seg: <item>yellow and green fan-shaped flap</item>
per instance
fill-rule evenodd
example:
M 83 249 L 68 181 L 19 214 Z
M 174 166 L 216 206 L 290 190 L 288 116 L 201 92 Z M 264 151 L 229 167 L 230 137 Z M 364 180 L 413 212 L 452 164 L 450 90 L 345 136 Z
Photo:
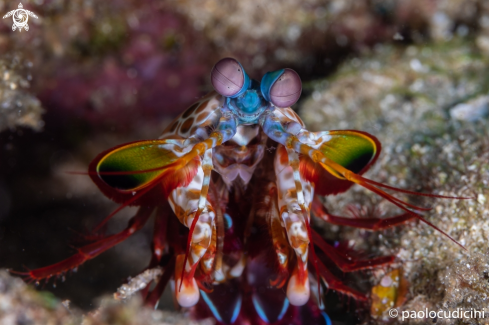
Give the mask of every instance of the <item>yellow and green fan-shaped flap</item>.
M 376 138 L 369 134 L 364 132 L 349 130 L 340 130 L 336 131 L 329 131 L 330 139 L 319 146 L 318 149 L 320 151 L 328 158 L 339 164 L 345 168 L 355 173 L 360 173 L 376 159 L 380 150 L 380 143 Z M 336 176 L 341 178 L 334 170 L 327 170 Z
M 381 149 L 381 144 L 375 137 L 365 132 L 353 130 L 335 130 L 327 132 L 321 132 L 324 141 L 313 146 L 328 158 L 345 168 L 357 174 L 362 174 L 376 161 Z M 337 194 L 345 191 L 354 184 L 346 180 L 333 169 L 326 166 L 326 170 L 320 165 L 315 163 L 307 157 L 301 157 L 301 163 L 300 168 L 302 176 L 306 179 L 315 183 L 317 193 L 321 195 Z
M 109 186 L 120 191 L 136 191 L 146 186 L 154 180 L 164 172 L 168 166 L 175 162 L 179 157 L 170 149 L 174 146 L 167 143 L 167 140 L 147 140 L 126 144 L 113 149 L 100 158 L 96 166 L 96 172 L 101 179 Z

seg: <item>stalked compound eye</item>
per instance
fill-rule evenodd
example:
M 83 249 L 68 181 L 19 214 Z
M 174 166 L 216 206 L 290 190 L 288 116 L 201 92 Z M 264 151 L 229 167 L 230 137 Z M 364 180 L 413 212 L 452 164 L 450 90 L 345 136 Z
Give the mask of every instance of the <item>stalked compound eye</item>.
M 251 80 L 248 76 L 239 62 L 232 58 L 224 58 L 215 64 L 211 72 L 211 82 L 215 90 L 220 94 L 226 97 L 235 98 L 244 93 L 251 85 Z
M 272 72 L 267 72 L 263 77 L 261 83 L 261 90 L 263 97 L 277 107 L 283 108 L 288 107 L 296 103 L 300 97 L 302 89 L 301 81 L 299 75 L 294 70 L 286 68 L 284 69 Z

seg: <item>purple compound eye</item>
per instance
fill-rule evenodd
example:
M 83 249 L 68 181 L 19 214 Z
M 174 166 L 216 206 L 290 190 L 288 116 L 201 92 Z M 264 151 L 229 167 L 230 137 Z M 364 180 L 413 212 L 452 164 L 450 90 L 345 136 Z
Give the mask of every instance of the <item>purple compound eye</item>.
M 260 87 L 263 97 L 277 107 L 283 108 L 288 107 L 296 103 L 300 97 L 302 89 L 301 81 L 299 75 L 294 70 L 286 68 L 284 69 L 272 72 L 268 72 L 263 76 Z
M 211 72 L 211 82 L 215 90 L 220 94 L 226 97 L 234 98 L 244 93 L 249 87 L 251 83 L 250 79 L 239 62 L 232 58 L 224 58 L 215 64 Z

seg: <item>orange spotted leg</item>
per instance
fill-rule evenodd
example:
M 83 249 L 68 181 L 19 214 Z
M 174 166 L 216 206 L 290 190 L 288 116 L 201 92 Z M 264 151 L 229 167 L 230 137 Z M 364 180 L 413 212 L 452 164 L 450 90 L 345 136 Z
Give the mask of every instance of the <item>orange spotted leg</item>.
M 76 269 L 78 266 L 102 253 L 128 238 L 131 235 L 143 227 L 153 211 L 155 207 L 142 206 L 134 217 L 130 221 L 128 227 L 119 233 L 108 236 L 103 239 L 76 249 L 78 252 L 74 255 L 58 263 L 45 267 L 25 272 L 20 272 L 10 271 L 13 273 L 22 275 L 31 281 L 38 281 L 46 278 L 48 279 L 54 276 L 62 276 L 70 270 Z
M 212 235 L 215 234 L 215 213 L 212 207 L 207 200 L 207 196 L 210 183 L 211 172 L 213 168 L 212 157 L 212 149 L 209 149 L 204 152 L 204 157 L 202 167 L 204 176 L 199 198 L 197 211 L 185 217 L 184 223 L 189 229 L 189 233 L 186 250 L 185 254 L 177 256 L 175 271 L 176 294 L 176 298 L 179 304 L 183 307 L 190 307 L 194 305 L 198 302 L 200 296 L 197 282 L 194 277 L 195 272 L 199 262 L 205 255 L 212 242 Z M 212 263 L 213 261 L 212 253 L 205 262 Z
M 302 306 L 308 302 L 310 295 L 310 287 L 307 264 L 308 260 L 310 239 L 307 228 L 309 221 L 309 203 L 312 199 L 312 189 L 305 194 L 304 188 L 309 184 L 302 184 L 298 169 L 299 159 L 297 154 L 291 150 L 287 150 L 282 146 L 278 146 L 274 164 L 275 172 L 277 180 L 278 208 L 280 218 L 288 238 L 289 243 L 297 258 L 296 263 L 289 278 L 286 291 L 290 303 L 295 306 Z

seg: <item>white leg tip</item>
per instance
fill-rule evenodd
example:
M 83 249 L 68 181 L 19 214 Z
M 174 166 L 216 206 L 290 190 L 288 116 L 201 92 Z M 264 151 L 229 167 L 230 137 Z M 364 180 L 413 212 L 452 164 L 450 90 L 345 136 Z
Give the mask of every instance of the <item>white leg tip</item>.
M 177 301 L 181 307 L 188 308 L 194 306 L 199 301 L 200 295 L 199 289 L 195 279 L 192 279 L 192 284 L 188 285 L 183 284 L 179 292 L 180 282 L 181 281 L 177 281 L 175 289 L 176 291 L 176 297 Z
M 287 297 L 291 305 L 297 306 L 301 306 L 307 303 L 309 299 L 310 295 L 310 287 L 308 278 L 306 272 L 305 281 L 303 284 L 298 282 L 298 278 L 296 274 L 294 274 L 290 277 L 287 288 Z

